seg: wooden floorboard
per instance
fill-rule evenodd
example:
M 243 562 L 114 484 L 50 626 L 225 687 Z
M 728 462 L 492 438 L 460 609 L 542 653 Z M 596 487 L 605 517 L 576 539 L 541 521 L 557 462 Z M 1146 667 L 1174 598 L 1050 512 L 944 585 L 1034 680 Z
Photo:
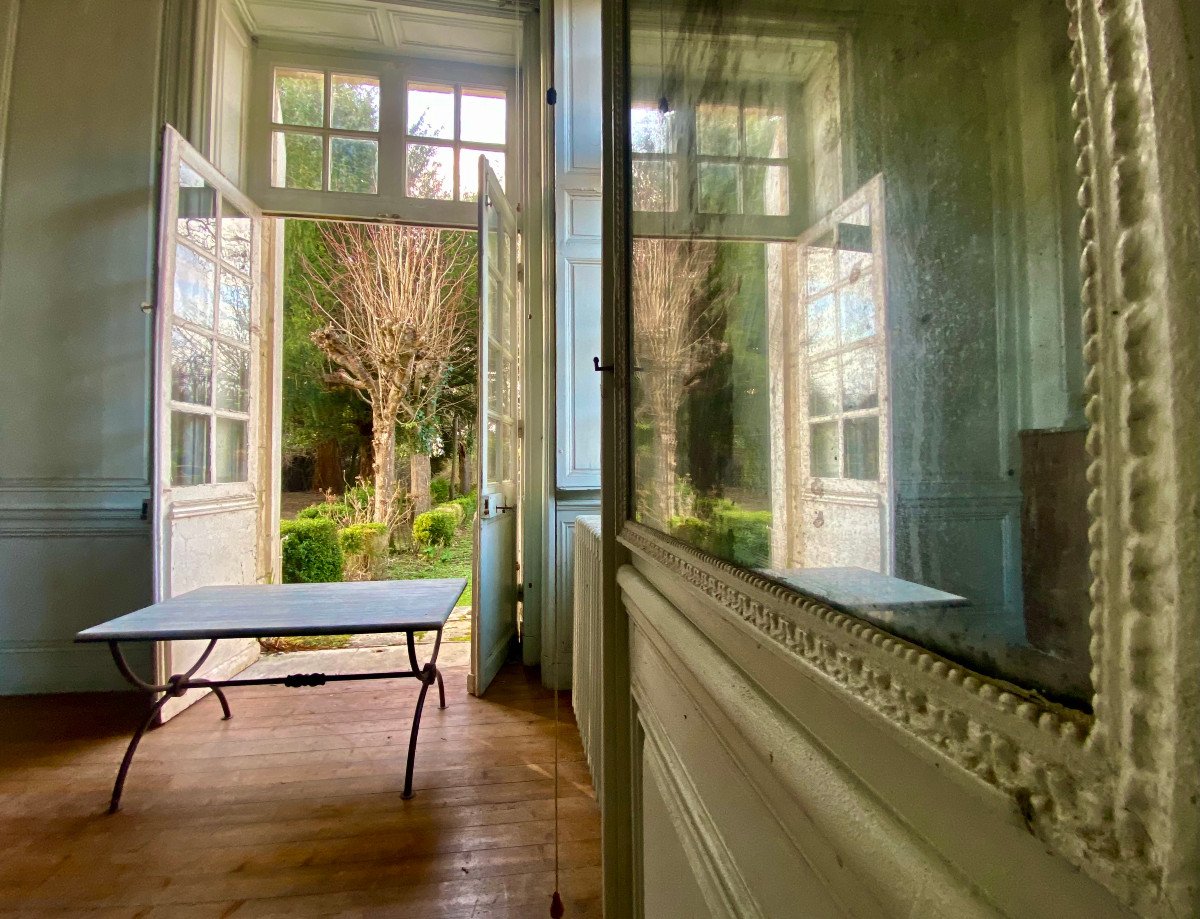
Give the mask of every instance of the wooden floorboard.
M 554 883 L 555 740 L 553 699 L 531 672 L 510 664 L 482 701 L 466 695 L 464 667 L 446 668 L 448 709 L 426 703 L 417 758 L 414 800 L 399 798 L 416 682 L 332 684 L 298 691 L 281 687 L 229 690 L 234 720 L 222 722 L 215 699 L 206 698 L 145 738 L 131 772 L 121 813 L 110 817 L 104 811 L 117 765 L 138 714 L 139 699 L 121 693 L 0 700 L 0 916 L 169 917 L 417 916 L 446 919 L 547 917 Z M 558 810 L 561 890 L 571 919 L 600 917 L 600 818 L 567 698 L 560 699 Z

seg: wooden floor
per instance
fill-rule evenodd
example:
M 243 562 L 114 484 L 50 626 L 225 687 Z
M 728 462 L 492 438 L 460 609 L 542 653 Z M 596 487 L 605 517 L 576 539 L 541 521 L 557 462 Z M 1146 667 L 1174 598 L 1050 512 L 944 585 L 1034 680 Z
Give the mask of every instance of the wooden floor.
M 418 746 L 414 800 L 399 798 L 416 681 L 346 683 L 313 689 L 267 687 L 228 691 L 234 720 L 223 722 L 215 699 L 208 697 L 145 738 L 134 763 L 120 814 L 104 813 L 112 781 L 132 725 L 127 699 L 114 695 L 0 699 L 0 916 L 195 917 L 325 916 L 482 917 L 547 917 L 553 884 L 553 732 L 551 695 L 524 669 L 510 664 L 482 701 L 466 695 L 463 653 L 450 645 L 451 666 L 445 668 L 449 706 L 442 712 L 431 693 Z M 599 816 L 571 712 L 564 699 L 560 740 L 561 889 L 570 919 L 599 918 Z

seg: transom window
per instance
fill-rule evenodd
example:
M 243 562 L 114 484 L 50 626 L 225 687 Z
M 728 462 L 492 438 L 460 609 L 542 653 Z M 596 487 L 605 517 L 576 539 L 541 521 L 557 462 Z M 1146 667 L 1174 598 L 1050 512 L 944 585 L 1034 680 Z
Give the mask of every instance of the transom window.
M 253 282 L 252 221 L 188 165 L 179 163 L 179 202 L 174 245 L 175 266 L 171 323 L 170 370 L 171 484 L 177 486 L 243 482 L 248 480 Z
M 505 180 L 507 125 L 507 99 L 504 90 L 465 87 L 460 84 L 409 82 L 407 88 L 405 147 L 406 193 L 409 197 L 436 200 L 476 201 L 478 197 L 478 163 L 483 154 L 503 187 Z
M 656 103 L 637 101 L 631 107 L 631 130 L 633 201 L 635 210 L 675 212 L 683 201 L 692 202 L 695 213 L 755 217 L 787 217 L 791 211 L 789 199 L 790 175 L 787 115 L 782 105 L 771 102 L 702 103 L 674 109 L 666 98 Z
M 272 187 L 365 194 L 377 194 L 379 186 L 380 79 L 375 76 L 286 68 L 275 69 L 272 113 L 271 180 Z

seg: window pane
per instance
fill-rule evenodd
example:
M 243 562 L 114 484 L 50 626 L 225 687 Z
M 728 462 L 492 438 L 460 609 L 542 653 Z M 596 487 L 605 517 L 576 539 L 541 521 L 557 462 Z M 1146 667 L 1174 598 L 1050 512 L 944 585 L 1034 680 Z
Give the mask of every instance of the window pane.
M 243 482 L 248 479 L 247 446 L 247 438 L 248 422 L 225 418 L 216 418 L 216 481 L 220 483 Z
M 461 97 L 461 117 L 460 138 L 465 141 L 499 144 L 506 144 L 506 97 L 503 91 L 463 89 Z
M 838 295 L 840 303 L 842 342 L 848 344 L 873 336 L 875 332 L 875 307 L 873 287 L 874 279 L 872 275 L 865 275 L 855 282 L 841 289 Z
M 778 158 L 787 156 L 786 127 L 786 119 L 782 113 L 768 108 L 748 108 L 743 112 L 745 139 L 744 155 L 755 157 L 767 157 Z
M 844 431 L 846 462 L 845 478 L 859 480 L 876 480 L 879 476 L 879 419 L 875 416 L 857 418 L 849 418 L 844 421 Z
M 826 360 L 814 365 L 809 378 L 809 415 L 814 416 L 828 415 L 837 412 L 840 400 L 836 358 Z
M 272 135 L 272 186 L 310 190 L 321 190 L 323 186 L 323 143 L 320 135 L 276 131 Z
M 739 212 L 738 199 L 738 167 L 732 164 L 716 163 L 701 163 L 699 167 L 699 210 L 706 213 L 732 214 Z
M 409 84 L 407 96 L 408 133 L 413 136 L 446 139 L 454 139 L 454 122 L 455 108 L 453 87 L 419 84 Z
M 172 331 L 171 366 L 171 400 L 201 405 L 211 405 L 212 353 L 213 342 L 206 337 L 176 326 Z
M 851 411 L 873 408 L 879 406 L 879 394 L 876 359 L 874 350 L 868 347 L 852 351 L 843 360 L 843 379 L 842 410 Z
M 633 180 L 632 197 L 634 209 L 639 211 L 654 212 L 671 212 L 678 208 L 676 194 L 677 174 L 676 165 L 673 161 L 663 158 L 654 159 L 635 159 L 633 165 Z
M 378 173 L 378 141 L 334 136 L 330 141 L 330 154 L 331 162 L 330 187 L 331 191 L 371 194 L 377 193 Z
M 738 154 L 739 111 L 736 105 L 716 105 L 700 104 L 696 111 L 696 150 L 701 155 L 734 156 Z
M 322 126 L 324 122 L 324 72 L 277 68 L 275 72 L 275 82 L 273 120 L 279 124 L 306 126 Z
M 460 185 L 460 194 L 459 199 L 465 201 L 476 201 L 478 196 L 478 161 L 481 154 L 485 155 L 502 188 L 505 188 L 505 155 L 502 153 L 464 148 L 459 153 Z
M 510 415 L 512 410 L 510 387 L 512 369 L 509 357 L 494 344 L 489 343 L 488 363 L 489 371 L 488 411 L 503 415 Z
M 443 200 L 453 200 L 453 148 L 422 144 L 409 144 L 407 148 L 407 192 L 409 197 Z
M 837 329 L 833 294 L 826 294 L 809 303 L 807 310 L 807 331 L 808 351 L 814 354 L 836 346 Z
M 840 473 L 838 450 L 838 422 L 832 421 L 810 425 L 811 444 L 810 448 L 811 475 L 819 477 L 837 478 Z
M 788 184 L 788 175 L 786 166 L 772 166 L 748 165 L 742 167 L 744 206 L 745 213 L 754 215 L 777 216 L 785 216 L 789 213 Z
M 250 339 L 251 315 L 252 302 L 251 297 L 252 287 L 249 281 L 227 271 L 222 271 L 218 332 L 247 344 Z
M 179 163 L 179 177 L 177 231 L 179 236 L 212 253 L 216 253 L 216 190 L 197 172 L 184 161 Z
M 238 270 L 248 275 L 251 271 L 253 221 L 226 199 L 222 199 L 221 228 L 221 258 Z
M 208 483 L 209 433 L 209 416 L 177 411 L 171 411 L 171 482 L 173 486 L 184 487 Z
M 332 74 L 331 79 L 331 107 L 330 126 L 337 129 L 364 131 L 379 131 L 380 85 L 377 77 Z
M 657 104 L 637 103 L 631 109 L 631 140 L 632 150 L 636 153 L 656 153 L 660 154 L 673 152 L 674 130 L 675 116 L 673 112 L 662 113 Z
M 249 352 L 240 348 L 218 343 L 217 350 L 216 408 L 228 411 L 247 412 L 249 408 L 249 393 L 250 363 Z
M 821 246 L 812 246 L 805 249 L 805 262 L 806 292 L 810 294 L 817 293 L 833 284 L 836 276 L 836 258 L 834 249 Z
M 173 284 L 173 313 L 184 320 L 206 328 L 213 328 L 215 305 L 215 265 L 210 259 L 181 244 L 176 246 L 175 272 Z

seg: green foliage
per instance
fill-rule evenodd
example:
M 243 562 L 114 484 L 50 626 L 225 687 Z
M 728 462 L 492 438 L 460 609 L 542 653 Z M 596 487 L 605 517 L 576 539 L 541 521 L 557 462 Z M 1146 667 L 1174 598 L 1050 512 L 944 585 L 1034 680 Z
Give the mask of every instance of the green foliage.
M 361 523 L 343 527 L 337 533 L 339 543 L 344 554 L 374 556 L 381 553 L 386 543 L 387 528 L 385 524 L 379 523 Z
M 770 558 L 770 531 L 772 516 L 769 511 L 751 511 L 734 508 L 720 512 L 712 517 L 712 531 L 710 537 L 710 550 L 719 557 L 745 567 L 757 567 L 765 564 Z
M 344 453 L 355 452 L 370 422 L 369 404 L 345 389 L 332 389 L 324 380 L 327 369 L 326 359 L 310 338 L 322 324 L 311 304 L 313 294 L 304 276 L 304 262 L 318 264 L 327 254 L 320 232 L 320 224 L 314 221 L 286 220 L 285 225 L 283 331 L 283 451 L 285 456 L 311 455 L 321 442 L 336 441 Z
M 302 509 L 296 515 L 296 519 L 321 519 L 332 520 L 339 523 L 349 519 L 351 510 L 347 503 L 341 502 L 321 502 Z
M 451 514 L 454 518 L 456 529 L 462 525 L 465 519 L 465 510 L 461 504 L 455 503 L 441 503 L 432 509 L 436 511 L 444 511 Z
M 744 510 L 726 499 L 698 501 L 698 512 L 706 516 L 679 516 L 672 518 L 669 525 L 671 534 L 687 543 L 736 564 L 748 567 L 763 566 L 770 558 L 770 531 L 772 516 L 770 512 Z
M 476 493 L 472 492 L 454 499 L 448 503 L 460 506 L 463 511 L 463 520 L 468 523 L 474 520 L 477 508 Z
M 434 478 L 430 483 L 430 489 L 432 501 L 436 504 L 442 504 L 448 501 L 450 496 L 450 484 L 448 480 L 443 478 Z
M 351 509 L 362 514 L 369 512 L 375 493 L 374 485 L 359 485 L 346 490 L 342 497 L 342 501 Z
M 456 528 L 456 517 L 451 511 L 436 508 L 430 511 L 417 516 L 413 525 L 413 539 L 417 546 L 422 548 L 448 545 L 453 540 Z
M 341 581 L 343 576 L 344 558 L 338 538 L 336 525 L 333 520 L 308 518 L 281 522 L 283 579 L 285 583 L 312 583 Z

